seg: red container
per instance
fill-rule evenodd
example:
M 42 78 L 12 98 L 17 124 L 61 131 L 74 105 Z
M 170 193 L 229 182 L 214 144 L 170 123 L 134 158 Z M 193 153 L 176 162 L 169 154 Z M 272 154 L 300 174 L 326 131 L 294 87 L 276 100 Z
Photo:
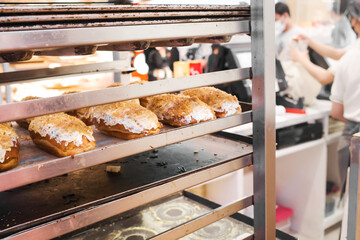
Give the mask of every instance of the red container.
M 190 75 L 197 75 L 202 74 L 202 66 L 201 62 L 190 62 Z

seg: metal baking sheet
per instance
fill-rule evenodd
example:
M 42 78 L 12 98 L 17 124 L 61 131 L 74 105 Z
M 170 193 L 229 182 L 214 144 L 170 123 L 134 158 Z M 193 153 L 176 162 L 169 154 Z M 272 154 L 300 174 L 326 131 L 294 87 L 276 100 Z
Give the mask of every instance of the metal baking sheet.
M 57 78 L 71 75 L 72 76 L 87 74 L 95 74 L 111 72 L 130 72 L 135 70 L 134 68 L 128 67 L 126 62 L 120 60 L 118 61 L 98 63 L 83 64 L 53 68 L 54 69 L 46 68 L 36 69 L 16 71 L 10 72 L 5 72 L 0 74 L 0 85 L 4 85 L 18 83 L 23 83 L 28 82 L 45 80 L 46 79 Z
M 211 211 L 212 209 L 193 200 L 184 196 L 179 194 L 154 202 L 112 218 L 80 231 L 58 238 L 60 240 L 82 240 L 89 239 L 98 240 L 131 239 L 148 239 L 158 234 L 196 218 L 201 216 Z M 243 239 L 253 234 L 253 227 L 229 217 L 228 217 L 180 239 L 185 240 L 214 240 L 237 239 Z
M 2 105 L 0 105 L 0 111 L 7 114 L 0 114 L 0 122 L 6 122 L 59 112 L 65 112 L 80 108 L 127 100 L 135 98 L 180 91 L 188 89 L 212 85 L 216 85 L 226 83 L 247 79 L 251 77 L 250 68 L 244 68 L 242 69 L 236 69 L 218 72 L 209 73 L 187 77 L 176 78 L 159 81 L 146 82 L 141 84 L 135 84 L 113 88 L 108 88 L 97 90 L 58 96 L 49 98 L 39 99 Z
M 165 127 L 161 133 L 133 140 L 123 140 L 106 136 L 94 129 L 94 136 L 96 140 L 96 147 L 94 150 L 68 157 L 58 158 L 35 147 L 29 138 L 27 132 L 17 127 L 17 131 L 21 139 L 20 144 L 20 164 L 14 169 L 0 173 L 0 191 L 8 190 L 14 188 L 71 172 L 104 163 L 119 158 L 147 151 L 155 148 L 198 137 L 250 122 L 252 114 L 250 111 L 233 116 L 215 120 L 186 127 L 176 128 Z
M 124 158 L 105 164 L 95 166 L 44 181 L 0 193 L 0 230 L 0 236 L 2 237 L 26 228 L 46 222 L 106 202 L 123 197 L 148 188 L 155 184 L 161 184 L 167 179 L 176 179 L 195 171 L 202 171 L 209 167 L 252 153 L 252 148 L 249 144 L 216 136 L 207 135 L 202 137 L 183 142 Z M 107 165 L 121 166 L 120 174 L 109 174 L 104 171 Z
M 104 27 L 125 26 L 149 25 L 164 24 L 189 23 L 215 22 L 240 21 L 250 20 L 246 17 L 230 17 L 228 18 L 206 18 L 184 19 L 175 19 L 153 20 L 148 20 L 126 21 L 128 20 L 121 21 L 99 22 L 88 22 L 86 21 L 82 23 L 60 23 L 56 22 L 53 24 L 46 23 L 44 24 L 24 25 L 4 26 L 0 26 L 0 32 L 15 31 L 45 30 L 54 29 L 82 28 Z
M 152 202 L 148 204 L 85 228 L 55 239 L 58 240 L 79 240 L 86 239 L 103 240 L 126 239 L 132 237 L 135 239 L 147 239 L 152 237 L 158 233 L 168 230 L 172 227 L 177 226 L 211 211 L 212 210 L 220 207 L 220 205 L 188 192 L 184 191 L 183 194 L 178 194 Z M 180 239 L 185 240 L 205 240 L 246 239 L 253 234 L 253 219 L 239 213 L 236 213 L 187 236 Z M 281 240 L 295 240 L 297 239 L 283 232 L 276 230 L 276 239 Z
M 0 7 L 0 14 L 9 14 L 46 13 L 63 12 L 67 13 L 72 12 L 132 12 L 163 11 L 228 11 L 250 11 L 250 7 L 242 7 L 235 5 L 186 5 L 182 4 L 156 5 L 133 5 L 129 6 L 125 5 L 115 5 L 109 4 L 107 5 L 67 5 L 37 6 L 4 6 Z
M 87 22 L 98 20 L 107 20 L 105 21 L 120 19 L 132 19 L 136 20 L 140 18 L 145 19 L 149 18 L 152 19 L 179 18 L 191 18 L 208 17 L 215 18 L 220 16 L 224 18 L 228 16 L 244 17 L 248 17 L 250 16 L 249 12 L 243 11 L 198 11 L 188 12 L 184 11 L 182 12 L 148 12 L 116 13 L 112 13 L 74 14 L 59 14 L 37 15 L 6 16 L 0 16 L 0 24 L 4 24 L 25 23 L 32 23 L 39 22 L 43 23 L 48 22 L 60 22 L 64 21 L 68 22 L 73 21 L 80 21 L 84 20 Z
M 9 52 L 30 50 L 34 51 L 48 49 L 55 49 L 74 46 L 96 46 L 108 44 L 114 44 L 130 42 L 147 41 L 159 41 L 186 38 L 200 38 L 220 36 L 227 36 L 242 33 L 250 33 L 250 21 L 246 20 L 242 21 L 227 21 L 218 22 L 201 22 L 189 24 L 187 23 L 165 24 L 158 24 L 162 22 L 155 21 L 153 25 L 135 25 L 131 22 L 120 24 L 130 24 L 125 26 L 78 28 L 56 29 L 56 25 L 47 26 L 41 25 L 36 25 L 35 28 L 39 30 L 23 31 L 5 31 L 0 34 L 0 40 L 3 44 L 0 45 L 0 52 Z M 27 30 L 22 26 L 18 26 L 15 30 Z M 8 26 L 5 30 L 11 30 Z M 176 20 L 179 21 L 188 21 L 186 20 Z M 46 29 L 48 27 L 55 29 Z

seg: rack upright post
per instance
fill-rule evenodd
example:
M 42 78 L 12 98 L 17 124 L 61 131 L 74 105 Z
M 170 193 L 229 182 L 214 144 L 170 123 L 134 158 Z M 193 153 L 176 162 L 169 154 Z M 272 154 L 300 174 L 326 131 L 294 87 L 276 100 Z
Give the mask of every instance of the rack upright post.
M 275 56 L 274 50 L 275 42 L 274 30 L 275 9 L 274 1 L 264 0 L 251 0 L 251 41 L 253 85 L 252 84 L 253 114 L 253 137 L 254 159 L 254 231 L 256 240 L 269 239 L 275 239 L 275 204 L 276 200 L 275 193 L 275 127 Z

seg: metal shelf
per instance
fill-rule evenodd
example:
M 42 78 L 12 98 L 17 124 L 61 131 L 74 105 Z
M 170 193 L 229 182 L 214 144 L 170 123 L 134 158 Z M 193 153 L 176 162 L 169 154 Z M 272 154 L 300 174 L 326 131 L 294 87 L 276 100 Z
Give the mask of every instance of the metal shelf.
M 3 191 L 64 174 L 70 172 L 100 164 L 119 158 L 128 156 L 160 147 L 212 133 L 252 121 L 252 112 L 247 112 L 229 117 L 198 124 L 186 127 L 169 129 L 162 133 L 134 140 L 127 141 L 114 138 L 106 137 L 102 134 L 96 131 L 94 135 L 97 142 L 97 146 L 95 150 L 69 157 L 59 158 L 53 156 L 35 148 L 31 142 L 20 142 L 21 148 L 20 156 L 22 156 L 19 166 L 11 170 L 0 173 L 0 191 Z
M 67 66 L 59 67 L 50 69 L 50 68 L 35 69 L 29 70 L 6 72 L 0 74 L 0 85 L 4 85 L 30 82 L 62 77 L 70 75 L 73 76 L 85 74 L 95 74 L 111 72 L 130 72 L 136 70 L 130 67 L 123 61 L 114 61 L 112 62 L 96 63 L 90 64 L 86 64 Z
M 12 113 L 10 114 L 0 114 L 0 122 L 4 122 L 49 114 L 59 112 L 64 112 L 85 107 L 121 101 L 146 96 L 155 95 L 163 93 L 174 92 L 187 89 L 210 85 L 214 85 L 247 79 L 251 77 L 250 68 L 245 68 L 212 73 L 204 74 L 188 77 L 177 78 L 166 80 L 157 81 L 112 88 L 65 95 L 43 99 L 39 99 L 22 102 L 13 103 L 0 106 L 0 112 L 5 113 Z
M 252 159 L 251 155 L 245 157 L 230 161 L 221 165 L 212 167 L 202 171 L 196 172 L 178 179 L 174 180 L 141 192 L 101 205 L 91 208 L 86 211 L 79 212 L 63 218 L 53 221 L 14 235 L 9 238 L 14 240 L 19 239 L 35 240 L 48 239 L 56 237 L 76 230 L 90 225 L 97 222 L 114 216 L 118 214 L 170 195 L 191 187 L 216 178 L 251 165 Z
M 74 46 L 97 45 L 104 45 L 114 43 L 146 41 L 150 39 L 153 41 L 158 40 L 164 40 L 188 38 L 198 38 L 234 35 L 240 33 L 250 33 L 250 21 L 226 21 L 222 22 L 207 22 L 191 23 L 191 28 L 188 23 L 166 24 L 138 25 L 139 26 L 128 26 L 81 28 L 60 29 L 46 30 L 36 30 L 22 31 L 2 32 L 0 35 L 0 40 L 3 44 L 0 47 L 0 52 L 22 51 L 31 50 L 31 51 Z
M 0 222 L 0 238 L 66 216 L 76 216 L 79 212 L 88 210 L 92 208 L 115 200 L 119 202 L 125 198 L 140 193 L 145 193 L 143 202 L 153 198 L 158 198 L 157 194 L 152 194 L 151 189 L 155 187 L 162 188 L 164 184 L 170 183 L 166 188 L 170 187 L 172 191 L 185 188 L 190 185 L 206 181 L 218 176 L 220 172 L 225 174 L 233 171 L 240 167 L 250 166 L 252 162 L 252 145 L 238 140 L 237 135 L 233 140 L 223 136 L 206 135 L 198 138 L 160 148 L 155 151 L 150 151 L 116 160 L 112 162 L 95 166 L 61 176 L 8 191 L 0 192 L 0 198 L 4 201 L 0 202 L 0 216 L 7 215 L 7 219 Z M 120 174 L 107 174 L 104 170 L 108 165 L 115 166 L 121 166 Z M 123 204 L 124 211 L 131 209 L 132 205 Z M 193 174 L 198 174 L 194 181 L 190 180 Z M 92 215 L 93 220 L 96 221 L 96 215 Z M 171 183 L 177 181 L 176 185 Z M 161 195 L 167 193 L 162 191 Z

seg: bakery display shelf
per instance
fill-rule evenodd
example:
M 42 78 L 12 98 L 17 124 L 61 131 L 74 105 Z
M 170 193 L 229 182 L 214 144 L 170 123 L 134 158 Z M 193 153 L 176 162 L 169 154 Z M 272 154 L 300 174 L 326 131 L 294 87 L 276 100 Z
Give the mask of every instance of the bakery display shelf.
M 102 45 L 129 42 L 166 40 L 188 38 L 201 38 L 219 36 L 226 36 L 250 32 L 250 21 L 244 20 L 241 21 L 205 22 L 164 24 L 157 21 L 157 24 L 139 25 L 134 25 L 132 21 L 129 22 L 130 26 L 118 26 L 82 28 L 76 25 L 77 28 L 61 29 L 46 29 L 43 25 L 39 25 L 43 30 L 29 30 L 25 27 L 21 28 L 25 31 L 8 31 L 0 33 L 0 40 L 3 44 L 0 47 L 0 52 L 37 51 L 48 49 L 52 49 L 75 46 L 85 46 Z
M 164 127 L 161 133 L 134 140 L 123 140 L 106 136 L 94 129 L 94 136 L 96 140 L 96 147 L 94 150 L 68 157 L 59 158 L 40 150 L 34 146 L 28 136 L 28 132 L 17 127 L 17 131 L 20 136 L 20 164 L 14 169 L 0 173 L 0 191 L 3 191 L 60 175 L 70 172 L 110 161 L 115 159 L 150 150 L 159 147 L 194 138 L 211 133 L 217 132 L 231 127 L 251 122 L 252 118 L 252 112 L 248 111 L 241 114 L 180 128 Z
M 51 68 L 47 68 L 27 70 L 8 72 L 0 73 L 0 85 L 14 84 L 30 82 L 62 77 L 69 76 L 69 75 L 73 76 L 87 74 L 94 74 L 112 72 L 121 72 L 126 73 L 134 71 L 135 69 L 127 66 L 123 61 L 114 61 L 112 62 L 94 63 L 88 64 L 84 64 Z
M 182 90 L 210 85 L 214 85 L 247 79 L 251 77 L 251 68 L 245 68 L 243 69 L 237 69 L 198 75 L 189 77 L 184 77 L 158 81 L 148 82 L 140 84 L 135 84 L 124 86 L 85 92 L 63 95 L 54 97 L 14 103 L 4 105 L 0 105 L 0 112 L 7 113 L 9 114 L 0 114 L 0 122 L 4 122 L 49 114 L 59 112 L 64 112 L 85 107 L 104 104 L 106 103 L 115 102 L 164 93 L 175 92 Z
M 164 197 L 252 164 L 252 147 L 249 143 L 239 141 L 238 136 L 220 135 L 207 135 L 201 137 L 123 158 L 104 164 L 91 167 L 50 179 L 0 193 L 1 200 L 0 205 L 0 237 L 4 237 L 35 226 L 55 220 L 50 224 L 60 230 L 63 224 L 69 224 L 68 220 L 78 220 L 80 225 L 89 223 L 81 221 L 86 219 L 88 209 L 93 212 L 89 216 L 94 223 L 100 217 L 104 219 L 157 199 Z M 121 166 L 120 173 L 105 173 L 106 166 Z M 66 218 L 61 221 L 55 221 L 62 217 Z M 109 211 L 103 211 L 109 207 Z

